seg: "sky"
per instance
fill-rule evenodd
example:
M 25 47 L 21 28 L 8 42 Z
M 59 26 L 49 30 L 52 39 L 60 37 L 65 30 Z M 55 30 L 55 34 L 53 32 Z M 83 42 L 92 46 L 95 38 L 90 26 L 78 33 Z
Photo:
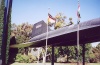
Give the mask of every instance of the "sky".
M 12 9 L 12 23 L 16 23 L 17 25 L 27 22 L 30 24 L 35 24 L 35 23 L 40 21 L 43 20 L 46 22 L 47 22 L 48 14 L 49 13 L 53 16 L 56 16 L 57 13 L 63 13 L 63 15 L 67 16 L 66 23 L 70 22 L 68 21 L 69 17 L 72 17 L 73 19 L 74 24 L 78 23 L 77 22 L 77 16 L 76 12 L 77 14 L 78 4 L 78 0 L 13 0 Z M 98 18 L 100 17 L 100 0 L 80 0 L 80 8 L 81 22 L 85 22 L 85 21 L 93 19 Z M 94 43 L 96 44 L 91 44 L 94 46 L 95 46 L 99 43 Z M 48 10 L 48 8 L 50 8 L 49 12 Z

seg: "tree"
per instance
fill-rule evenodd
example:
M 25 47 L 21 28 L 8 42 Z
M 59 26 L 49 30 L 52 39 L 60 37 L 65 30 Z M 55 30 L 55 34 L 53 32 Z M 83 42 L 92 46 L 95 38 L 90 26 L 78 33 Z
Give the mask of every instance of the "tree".
M 100 42 L 96 47 L 99 51 L 100 49 Z
M 16 43 L 13 42 L 14 44 L 21 44 L 22 43 L 28 42 L 30 38 L 30 36 L 32 32 L 33 25 L 27 23 L 22 23 L 22 24 L 18 25 L 15 24 L 15 23 L 13 23 L 11 24 L 11 34 L 10 37 L 12 38 L 12 37 L 15 37 L 15 41 L 16 41 Z M 14 61 L 21 57 L 16 58 L 20 53 L 21 55 L 26 55 L 28 57 L 29 55 L 28 55 L 28 48 L 26 47 L 25 48 L 18 48 L 18 53 L 16 51 L 14 51 L 16 53 L 12 54 L 12 60 L 10 56 L 10 60 L 9 61 L 13 60 Z M 15 57 L 16 54 L 17 53 L 17 56 Z M 10 50 L 13 50 L 13 49 L 10 49 Z M 16 58 L 15 60 L 13 58 Z M 14 49 L 17 50 L 17 49 Z M 15 54 L 15 55 L 14 55 Z M 11 56 L 11 55 L 10 55 Z
M 100 60 L 100 55 L 99 50 L 95 47 L 92 48 L 92 54 L 91 52 L 89 61 L 93 63 L 96 62 L 94 63 L 100 62 L 99 58 Z
M 96 52 L 96 56 L 98 60 L 96 61 L 99 62 L 100 62 L 100 42 L 96 47 L 96 49 L 99 51 Z
M 62 46 L 58 47 L 55 47 L 55 53 L 54 51 L 55 55 L 55 61 L 56 61 L 58 57 L 67 55 L 67 61 L 68 63 L 71 59 L 75 59 L 74 60 L 78 58 L 76 58 L 77 56 L 77 46 Z M 56 18 L 56 22 L 54 26 L 55 29 L 58 29 L 63 27 L 72 25 L 73 24 L 72 17 L 69 18 L 69 23 L 67 24 L 65 23 L 65 19 L 68 18 L 61 13 L 59 13 L 54 17 Z M 86 59 L 85 58 L 86 62 L 88 57 L 89 59 L 89 56 L 91 48 L 91 44 L 87 44 L 84 46 L 86 46 L 85 50 L 86 54 L 85 53 Z M 82 45 L 78 46 L 80 47 L 79 52 L 80 61 L 82 61 L 82 53 L 83 55 L 82 50 Z
M 54 28 L 57 29 L 62 27 L 66 25 L 65 23 L 65 19 L 68 17 L 62 15 L 62 13 L 60 13 L 55 16 L 56 20 L 56 23 Z
M 10 26 L 12 26 L 11 31 L 11 37 L 14 36 L 16 37 L 16 43 L 19 44 L 23 43 L 28 42 L 28 41 L 30 38 L 31 32 L 32 34 L 32 29 L 33 25 L 26 23 L 20 24 L 22 25 L 17 25 L 14 23 Z M 20 51 L 18 52 L 23 54 L 22 50 L 23 51 L 25 52 L 24 49 L 24 48 L 20 48 L 19 50 Z M 25 49 L 26 49 L 27 48 L 25 48 Z
M 100 62 L 100 42 L 96 47 L 92 47 L 91 52 L 89 57 L 89 61 L 93 63 L 96 62 L 94 63 L 99 62 Z
M 0 29 L 1 31 L 0 32 L 4 32 L 0 34 L 0 35 L 2 35 L 2 36 L 0 36 L 0 37 L 2 37 L 2 60 L 4 65 L 5 63 L 7 64 L 7 61 L 8 61 L 9 43 L 10 43 L 10 28 L 11 26 L 10 25 L 11 25 L 11 4 L 9 4 L 9 9 L 7 10 L 8 11 L 8 14 L 6 19 L 4 19 L 4 10 L 6 12 L 6 10 L 7 8 L 5 8 L 5 3 L 6 1 L 5 0 L 2 0 L 2 3 L 1 3 L 1 8 L 0 8 L 0 26 L 1 28 Z M 5 20 L 7 20 L 7 22 Z M 5 23 L 3 24 L 3 23 Z M 10 1 L 11 1 L 11 0 Z M 5 16 L 6 17 L 6 16 Z M 1 26 L 2 25 L 2 26 Z M 0 41 L 1 42 L 1 41 Z M 1 43 L 0 44 L 1 44 Z
M 69 18 L 69 22 L 70 23 L 66 24 L 65 20 L 68 18 L 61 13 L 59 13 L 54 17 L 56 18 L 56 22 L 54 28 L 57 29 L 62 27 L 69 26 L 73 24 L 72 17 Z
M 89 56 L 91 53 L 92 46 L 91 43 L 87 43 L 89 44 L 85 44 L 85 61 L 88 62 L 89 62 Z
M 11 16 L 12 8 L 12 4 L 11 7 L 10 6 L 8 13 L 9 11 L 8 16 L 8 30 L 7 37 L 7 41 L 6 54 L 6 63 L 8 64 L 9 52 L 10 39 L 11 29 Z
M 4 12 L 4 4 L 5 0 L 1 0 L 0 13 L 0 60 L 1 58 L 1 53 L 2 49 L 1 51 L 2 41 L 2 36 L 3 32 L 2 34 L 3 30 L 3 24 Z
M 71 16 L 69 19 L 70 22 L 66 25 L 69 26 L 73 24 L 73 22 Z
M 55 55 L 55 61 L 57 61 L 57 58 L 61 56 L 66 56 L 66 54 L 68 55 L 67 59 L 70 57 L 70 55 L 73 56 L 73 55 L 76 56 L 73 54 L 73 52 L 75 52 L 75 51 L 73 51 L 74 49 L 73 47 L 68 47 L 68 46 L 60 46 L 60 47 L 55 47 L 55 52 L 54 52 L 54 55 Z M 54 26 L 54 29 L 58 29 L 66 26 L 69 26 L 73 24 L 73 22 L 71 17 L 69 18 L 69 23 L 67 25 L 65 21 L 66 18 L 68 18 L 61 13 L 59 13 L 55 16 L 56 22 Z M 73 50 L 69 48 L 73 48 Z M 70 52 L 71 54 L 69 54 Z M 72 50 L 72 53 L 71 53 Z M 66 52 L 66 51 L 68 51 Z M 67 53 L 68 52 L 68 54 Z M 71 54 L 72 54 L 72 55 Z

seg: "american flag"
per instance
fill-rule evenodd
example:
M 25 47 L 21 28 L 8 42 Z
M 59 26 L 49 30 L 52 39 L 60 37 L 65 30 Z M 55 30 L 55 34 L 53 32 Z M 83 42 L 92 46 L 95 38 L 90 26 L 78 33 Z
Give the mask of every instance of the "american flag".
M 52 15 L 48 13 L 48 25 L 51 26 L 54 24 L 55 24 L 56 20 Z
M 77 16 L 79 18 L 81 18 L 80 13 L 80 5 L 78 0 L 78 5 Z

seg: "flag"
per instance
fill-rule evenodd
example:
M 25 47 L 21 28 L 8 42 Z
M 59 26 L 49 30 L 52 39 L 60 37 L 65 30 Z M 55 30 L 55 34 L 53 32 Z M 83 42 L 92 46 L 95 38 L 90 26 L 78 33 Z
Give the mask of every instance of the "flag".
M 78 4 L 77 16 L 79 18 L 81 18 L 80 13 L 80 4 Z
M 48 12 L 48 25 L 51 26 L 56 23 L 56 19 L 50 14 Z

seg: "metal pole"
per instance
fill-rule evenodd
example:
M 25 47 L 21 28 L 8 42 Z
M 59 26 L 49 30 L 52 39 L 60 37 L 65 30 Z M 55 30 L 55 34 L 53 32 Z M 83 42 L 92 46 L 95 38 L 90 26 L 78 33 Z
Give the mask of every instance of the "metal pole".
M 43 65 L 46 65 L 46 61 L 47 49 L 48 37 L 48 20 L 47 22 L 47 29 L 46 40 L 46 48 L 45 59 L 45 64 Z M 49 9 L 51 8 L 48 8 L 48 12 L 49 14 Z
M 77 36 L 77 65 L 79 65 L 79 23 L 78 25 Z
M 80 19 L 80 15 L 79 11 L 80 9 L 79 0 L 78 1 L 78 9 L 77 14 L 78 12 L 78 16 L 77 27 L 78 25 L 77 32 L 77 65 L 79 65 L 79 61 L 80 63 L 79 58 L 79 41 L 80 43 L 79 38 L 79 27 Z
M 54 65 L 54 45 L 52 45 L 52 64 L 50 65 Z
M 83 55 L 82 53 L 83 57 L 83 65 L 85 65 L 85 44 L 83 44 Z

